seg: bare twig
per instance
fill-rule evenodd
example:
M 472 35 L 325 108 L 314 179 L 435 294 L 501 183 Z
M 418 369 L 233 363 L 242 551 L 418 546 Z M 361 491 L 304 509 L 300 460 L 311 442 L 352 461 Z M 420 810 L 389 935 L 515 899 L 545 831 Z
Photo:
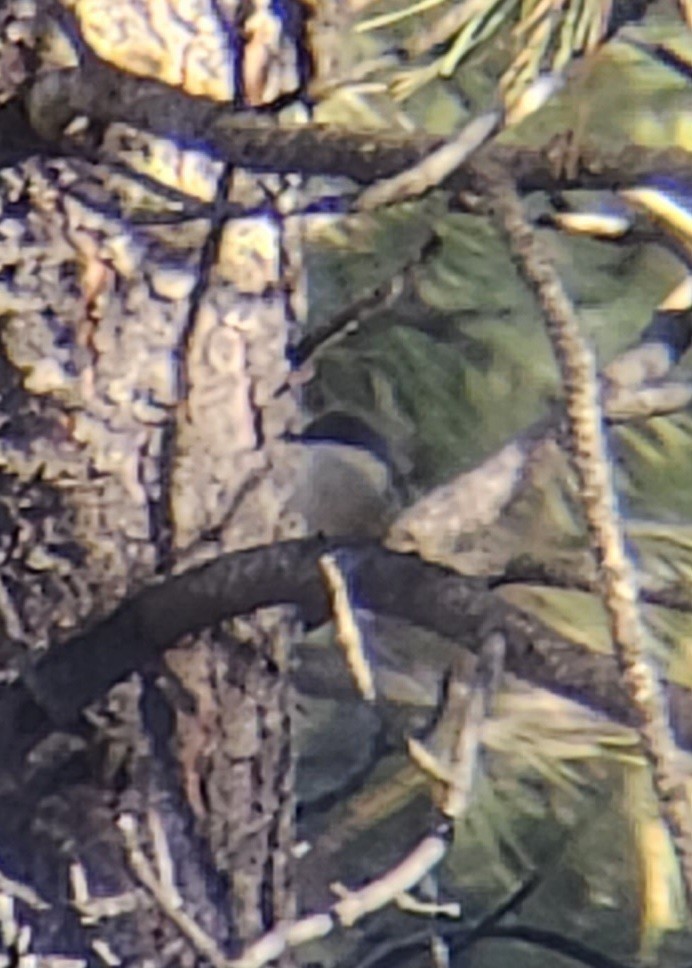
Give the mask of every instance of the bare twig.
M 433 740 L 436 752 L 431 752 L 428 745 L 414 739 L 408 739 L 408 752 L 415 764 L 443 789 L 435 799 L 443 815 L 454 818 L 462 815 L 468 806 L 476 773 L 482 726 L 489 713 L 499 682 L 504 660 L 505 643 L 501 633 L 491 633 L 481 645 L 471 683 L 467 682 L 461 669 L 455 670 L 448 685 L 445 699 Z
M 419 883 L 427 873 L 439 864 L 445 855 L 450 834 L 449 824 L 442 823 L 436 831 L 423 838 L 413 850 L 401 862 L 381 876 L 358 890 L 344 892 L 344 896 L 334 904 L 333 909 L 340 923 L 347 927 L 352 926 L 364 917 L 390 904 L 400 895 L 409 891 Z
M 542 878 L 539 873 L 534 871 L 524 881 L 493 909 L 479 920 L 470 928 L 465 926 L 459 927 L 453 932 L 446 930 L 442 932 L 448 945 L 451 940 L 457 941 L 454 947 L 456 952 L 462 951 L 484 936 L 485 932 L 498 924 L 508 913 L 518 911 L 521 905 L 542 883 Z M 356 968 L 375 968 L 381 963 L 391 964 L 393 957 L 413 948 L 429 944 L 430 934 L 428 930 L 419 930 L 404 937 L 396 937 L 374 947 L 370 945 L 367 955 L 356 963 Z
M 372 314 L 394 302 L 403 293 L 414 268 L 420 267 L 433 251 L 437 249 L 439 238 L 432 230 L 410 260 L 400 268 L 397 274 L 356 299 L 325 322 L 304 336 L 290 354 L 291 361 L 296 368 L 301 368 L 324 347 L 336 339 L 353 325 L 357 326 Z
M 508 896 L 470 927 L 465 924 L 437 926 L 439 931 L 448 947 L 458 958 L 462 953 L 491 933 L 509 913 L 518 914 L 525 901 L 545 883 L 550 872 L 559 866 L 565 848 L 570 844 L 574 849 L 575 837 L 575 827 L 563 836 L 560 846 L 539 869 L 532 870 Z M 414 948 L 422 948 L 429 944 L 430 935 L 428 930 L 419 930 L 403 937 L 399 936 L 374 947 L 369 944 L 366 956 L 355 962 L 354 968 L 375 968 L 379 965 L 394 965 L 399 963 L 402 954 Z M 589 811 L 589 815 L 583 815 L 576 829 L 587 830 L 590 817 L 595 816 Z M 610 794 L 604 798 L 599 798 L 599 807 L 610 798 Z M 627 968 L 623 965 L 617 968 Z
M 423 901 L 409 893 L 403 893 L 396 898 L 396 905 L 402 911 L 427 917 L 443 917 L 451 919 L 459 919 L 462 914 L 462 908 L 460 902 L 451 902 Z
M 462 815 L 469 802 L 475 775 L 482 726 L 490 711 L 499 683 L 504 660 L 505 642 L 501 634 L 493 633 L 483 642 L 478 656 L 477 665 L 467 705 L 450 749 L 450 780 L 441 808 L 446 816 L 456 818 Z
M 444 822 L 431 834 L 421 840 L 402 861 L 375 880 L 368 883 L 358 890 L 350 891 L 338 885 L 333 886 L 342 895 L 326 912 L 309 915 L 296 921 L 276 927 L 247 948 L 238 959 L 219 968 L 260 968 L 281 956 L 284 952 L 300 945 L 326 936 L 339 925 L 349 928 L 365 917 L 396 901 L 398 897 L 411 889 L 442 860 L 446 852 L 450 833 L 448 824 Z
M 170 901 L 179 908 L 183 905 L 175 883 L 175 874 L 173 861 L 160 815 L 155 810 L 149 810 L 147 819 L 158 878 Z
M 32 949 L 32 929 L 30 925 L 22 922 L 16 910 L 15 899 L 36 908 L 35 901 L 27 896 L 21 897 L 15 892 L 7 893 L 0 886 L 0 964 L 5 968 L 36 968 L 40 965 L 44 968 L 86 968 L 87 961 L 83 958 L 75 958 L 58 954 L 37 954 Z M 39 905 L 38 909 L 43 909 L 43 905 Z M 121 964 L 118 959 L 114 964 Z
M 401 862 L 381 876 L 355 891 L 341 890 L 342 895 L 326 912 L 309 915 L 296 921 L 280 925 L 260 938 L 236 959 L 227 958 L 214 941 L 183 908 L 176 890 L 172 892 L 159 877 L 142 849 L 135 819 L 128 814 L 120 816 L 118 824 L 124 839 L 127 858 L 133 874 L 158 905 L 161 910 L 200 955 L 208 959 L 214 968 L 260 968 L 279 957 L 286 950 L 327 935 L 339 924 L 349 928 L 363 918 L 387 905 L 416 885 L 444 856 L 449 838 L 449 824 L 444 820 L 432 834 L 424 838 Z
M 177 891 L 171 892 L 157 874 L 141 848 L 136 820 L 131 814 L 123 814 L 118 821 L 118 826 L 123 836 L 128 863 L 135 877 L 151 896 L 166 916 L 190 943 L 196 951 L 208 960 L 214 968 L 229 968 L 234 963 L 224 955 L 215 942 L 182 907 Z
M 320 560 L 319 565 L 328 588 L 331 602 L 337 641 L 342 649 L 355 683 L 362 697 L 367 701 L 375 701 L 376 693 L 373 671 L 366 654 L 359 626 L 350 601 L 346 579 L 333 556 L 325 554 Z
M 499 109 L 479 116 L 466 125 L 460 133 L 433 151 L 421 161 L 404 171 L 373 185 L 362 193 L 356 204 L 357 211 L 370 211 L 408 199 L 421 196 L 430 190 L 439 186 L 475 152 L 499 130 L 504 116 Z
M 101 920 L 114 918 L 134 911 L 137 906 L 137 898 L 134 890 L 115 895 L 95 897 L 90 892 L 85 868 L 78 862 L 73 862 L 70 867 L 71 904 L 79 914 L 82 925 L 92 925 Z
M 539 300 L 561 374 L 572 445 L 572 460 L 580 482 L 582 506 L 588 523 L 592 546 L 602 574 L 604 604 L 609 617 L 613 641 L 625 685 L 634 709 L 643 749 L 651 765 L 654 784 L 662 815 L 671 835 L 681 865 L 688 901 L 692 907 L 692 816 L 684 785 L 674 765 L 674 746 L 664 693 L 646 651 L 644 630 L 637 602 L 638 590 L 634 569 L 626 551 L 605 435 L 599 383 L 593 353 L 581 333 L 577 316 L 525 213 L 512 181 L 498 170 L 488 178 L 488 195 L 497 219 L 506 236 L 518 268 Z
M 0 872 L 0 893 L 12 897 L 33 909 L 37 911 L 44 911 L 49 909 L 50 905 L 30 886 L 14 879 L 8 877 L 4 874 Z
M 22 924 L 18 918 L 15 910 L 14 897 L 0 891 L 0 955 L 7 954 L 12 960 L 6 963 L 23 967 L 27 963 L 26 956 L 30 955 L 31 931 L 28 925 Z

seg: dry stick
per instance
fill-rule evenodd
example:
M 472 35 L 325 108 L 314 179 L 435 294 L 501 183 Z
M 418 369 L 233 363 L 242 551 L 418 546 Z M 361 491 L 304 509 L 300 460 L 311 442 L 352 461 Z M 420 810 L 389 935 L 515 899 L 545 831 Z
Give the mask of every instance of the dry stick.
M 408 261 L 399 267 L 395 275 L 364 294 L 359 295 L 352 303 L 337 312 L 324 323 L 316 327 L 304 336 L 290 353 L 292 365 L 297 369 L 304 367 L 320 350 L 345 333 L 352 323 L 359 327 L 367 317 L 387 308 L 402 296 L 413 275 L 413 270 L 423 265 L 433 252 L 437 250 L 439 243 L 438 235 L 431 229 Z
M 20 901 L 27 906 L 37 911 L 45 911 L 50 909 L 50 904 L 46 901 L 29 885 L 9 877 L 0 870 L 0 894 L 4 894 L 15 899 Z
M 490 714 L 495 695 L 498 689 L 504 663 L 506 644 L 504 637 L 496 631 L 487 637 L 482 646 L 478 657 L 474 680 L 463 723 L 457 732 L 451 752 L 450 780 L 441 808 L 445 815 L 454 818 L 459 817 L 470 798 L 475 777 L 476 761 L 475 749 L 479 744 L 483 724 Z
M 112 919 L 135 911 L 138 905 L 138 899 L 135 891 L 128 891 L 120 894 L 94 897 L 90 891 L 85 868 L 78 860 L 70 865 L 69 871 L 70 895 L 70 903 L 77 913 L 81 923 L 85 926 L 92 926 L 102 920 Z
M 141 847 L 137 825 L 134 816 L 124 813 L 117 822 L 123 836 L 128 863 L 135 877 L 157 903 L 162 911 L 199 954 L 203 955 L 214 968 L 228 968 L 232 963 L 220 950 L 213 939 L 182 909 L 177 892 L 171 893 L 166 885 L 160 879 Z
M 365 190 L 356 202 L 355 209 L 362 212 L 374 211 L 384 206 L 395 204 L 407 199 L 421 196 L 443 184 L 446 180 L 504 128 L 519 122 L 540 108 L 563 82 L 559 76 L 539 78 L 529 86 L 509 112 L 503 108 L 497 107 L 473 119 L 463 127 L 461 131 L 432 151 L 424 158 L 404 171 L 379 181 Z
M 126 814 L 120 817 L 118 824 L 123 835 L 128 863 L 138 882 L 145 888 L 161 910 L 193 947 L 216 968 L 260 968 L 281 956 L 286 950 L 326 936 L 339 925 L 347 928 L 392 902 L 418 884 L 443 858 L 446 852 L 450 833 L 449 821 L 444 821 L 430 834 L 422 839 L 402 861 L 379 877 L 355 891 L 342 890 L 340 898 L 325 912 L 308 915 L 298 920 L 277 926 L 250 945 L 236 960 L 226 957 L 215 942 L 182 907 L 176 891 L 172 893 L 160 879 L 141 847 L 136 822 L 132 815 Z
M 639 608 L 636 575 L 626 550 L 612 476 L 594 354 L 581 333 L 578 318 L 546 253 L 526 216 L 514 183 L 502 170 L 489 170 L 487 180 L 488 198 L 497 221 L 506 236 L 517 267 L 538 299 L 560 371 L 572 444 L 571 458 L 580 483 L 581 499 L 593 550 L 603 578 L 603 600 L 609 619 L 616 655 L 622 672 L 623 683 L 635 711 L 641 744 L 651 766 L 655 793 L 681 865 L 688 904 L 692 910 L 692 817 L 683 782 L 674 765 L 675 745 L 670 731 L 666 699 L 657 675 L 646 653 L 645 634 Z
M 470 122 L 454 137 L 437 148 L 415 165 L 393 176 L 376 183 L 362 193 L 356 204 L 356 211 L 368 212 L 412 198 L 421 196 L 442 183 L 499 130 L 504 116 L 499 109 L 481 115 Z
M 417 767 L 435 782 L 442 785 L 442 791 L 436 802 L 443 815 L 453 819 L 460 816 L 470 798 L 476 774 L 476 750 L 479 744 L 483 725 L 490 713 L 504 666 L 506 643 L 502 633 L 493 632 L 482 641 L 471 683 L 461 668 L 455 671 L 448 686 L 446 699 L 434 734 L 446 737 L 442 754 L 431 752 L 427 745 L 419 740 L 409 737 L 407 743 L 409 756 Z
M 319 559 L 319 566 L 329 593 L 335 627 L 337 642 L 342 649 L 349 669 L 360 694 L 367 702 L 373 702 L 376 697 L 375 681 L 372 668 L 367 658 L 358 622 L 350 601 L 347 579 L 333 555 L 325 554 Z

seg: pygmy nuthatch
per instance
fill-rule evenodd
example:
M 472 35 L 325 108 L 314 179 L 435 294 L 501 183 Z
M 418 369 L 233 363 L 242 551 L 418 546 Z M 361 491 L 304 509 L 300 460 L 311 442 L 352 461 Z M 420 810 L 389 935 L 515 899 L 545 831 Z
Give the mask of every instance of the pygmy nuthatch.
M 382 537 L 399 509 L 393 481 L 392 466 L 386 444 L 379 434 L 360 418 L 340 412 L 330 412 L 312 422 L 301 434 L 288 438 L 291 445 L 304 448 L 295 490 L 288 509 L 305 517 L 309 533 L 321 533 L 328 536 Z

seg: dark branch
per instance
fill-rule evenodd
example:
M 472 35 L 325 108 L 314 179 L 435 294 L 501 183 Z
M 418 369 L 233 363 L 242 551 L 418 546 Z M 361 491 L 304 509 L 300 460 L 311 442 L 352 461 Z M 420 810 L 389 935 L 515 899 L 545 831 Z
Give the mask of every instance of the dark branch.
M 241 115 L 231 105 L 189 95 L 161 83 L 136 77 L 92 57 L 79 68 L 55 71 L 42 75 L 28 94 L 28 112 L 40 137 L 28 130 L 26 144 L 36 143 L 38 151 L 46 143 L 41 137 L 58 144 L 63 126 L 73 117 L 82 114 L 100 123 L 123 122 L 150 133 L 175 139 L 182 145 L 203 145 L 232 165 L 273 172 L 346 176 L 363 185 L 390 177 L 418 163 L 442 143 L 442 138 L 396 131 L 356 131 L 336 126 L 312 125 L 280 126 L 267 116 Z M 578 162 L 569 174 L 562 163 L 564 149 L 556 141 L 536 150 L 494 145 L 483 149 L 449 178 L 445 186 L 456 191 L 478 191 L 480 177 L 490 159 L 512 171 L 521 191 L 555 191 L 568 188 L 606 189 L 637 185 L 652 174 L 685 180 L 689 173 L 689 155 L 683 149 L 661 152 L 634 147 L 608 153 L 594 145 L 583 145 Z M 17 161 L 17 148 L 4 155 L 5 140 L 12 133 L 0 119 L 0 165 Z
M 476 941 L 495 940 L 516 941 L 554 952 L 573 962 L 593 968 L 627 968 L 626 964 L 611 958 L 594 948 L 579 941 L 556 932 L 527 925 L 518 925 L 510 927 L 499 926 L 489 929 L 483 937 Z M 451 945 L 453 954 L 456 946 Z
M 318 558 L 327 551 L 335 555 L 349 583 L 351 596 L 356 606 L 401 618 L 433 630 L 474 651 L 492 630 L 501 631 L 507 642 L 506 669 L 520 677 L 585 704 L 621 723 L 633 726 L 633 716 L 614 657 L 595 654 L 556 634 L 530 615 L 505 602 L 481 580 L 465 577 L 412 555 L 401 555 L 376 545 L 312 538 L 232 553 L 146 589 L 125 602 L 106 620 L 62 645 L 56 644 L 27 676 L 34 701 L 18 683 L 8 688 L 14 712 L 0 701 L 0 716 L 25 716 L 23 741 L 30 745 L 32 734 L 51 731 L 44 709 L 54 724 L 71 724 L 87 705 L 125 677 L 144 668 L 184 635 L 265 606 L 293 603 L 310 622 L 328 618 L 327 598 L 318 571 Z M 692 749 L 692 693 L 672 684 L 669 691 L 673 726 L 680 746 Z M 11 737 L 15 756 L 19 722 L 14 730 L 1 729 L 0 736 Z

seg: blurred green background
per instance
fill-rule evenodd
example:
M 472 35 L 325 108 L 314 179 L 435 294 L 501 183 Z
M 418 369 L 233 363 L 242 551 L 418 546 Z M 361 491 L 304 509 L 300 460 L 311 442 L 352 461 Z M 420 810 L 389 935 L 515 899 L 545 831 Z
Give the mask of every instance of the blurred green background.
M 315 354 L 313 378 L 305 388 L 312 415 L 343 409 L 370 421 L 389 443 L 409 502 L 461 471 L 470 469 L 545 414 L 561 395 L 557 372 L 539 311 L 512 265 L 504 245 L 485 217 L 449 211 L 450 198 L 443 192 L 372 215 L 318 218 L 309 225 L 309 326 L 315 330 L 359 297 L 400 274 L 403 291 Z M 541 883 L 520 911 L 520 920 L 580 939 L 626 963 L 688 964 L 691 938 L 672 857 L 633 736 L 584 709 L 518 683 L 508 683 L 487 730 L 485 767 L 473 808 L 460 827 L 440 876 L 439 898 L 459 900 L 469 924 L 536 870 Z M 355 700 L 348 705 L 303 697 L 302 758 L 298 761 L 304 835 L 314 844 L 301 867 L 307 905 L 320 899 L 330 875 L 355 885 L 393 862 L 426 830 L 430 809 L 426 785 L 402 753 L 402 736 L 422 727 L 427 715 L 414 707 L 391 710 L 385 724 Z M 388 25 L 364 21 L 407 7 L 400 2 L 359 3 L 361 29 L 343 38 L 354 81 L 336 88 L 317 106 L 318 119 L 349 126 L 398 127 L 451 135 L 468 119 L 496 103 L 498 83 L 511 59 L 514 29 L 538 4 L 474 4 L 486 17 L 477 47 L 448 29 L 470 11 L 469 1 L 416 5 L 419 11 Z M 692 137 L 692 82 L 616 37 L 571 66 L 564 89 L 543 110 L 501 138 L 530 148 L 568 131 L 612 151 L 626 145 L 689 148 Z M 685 412 L 612 429 L 611 448 L 629 541 L 641 575 L 658 588 L 688 586 L 692 576 L 692 414 Z M 685 276 L 685 267 L 665 244 L 638 241 L 613 244 L 541 227 L 541 232 L 603 366 L 637 340 L 658 305 Z M 518 556 L 566 566 L 587 547 L 575 487 L 566 459 L 557 459 L 485 539 L 505 548 L 507 561 Z M 602 606 L 588 593 L 519 585 L 507 590 L 508 597 L 588 648 L 610 648 Z M 300 960 L 359 965 L 382 941 L 423 929 L 424 919 L 389 910 L 338 939 L 300 951 Z M 652 651 L 676 679 L 690 681 L 691 614 L 646 607 Z M 692 59 L 692 37 L 674 4 L 655 3 L 625 32 L 648 42 L 663 42 Z M 483 943 L 453 963 L 478 966 L 566 965 L 566 957 L 505 940 Z M 452 655 L 419 631 L 399 626 L 376 632 L 444 671 Z M 570 191 L 558 202 L 585 211 L 614 205 L 615 197 Z M 431 955 L 402 950 L 385 964 L 432 964 Z M 550 211 L 556 199 L 537 193 L 525 201 L 535 218 Z M 556 25 L 589 6 L 554 6 Z M 564 37 L 553 43 L 557 65 L 569 60 Z M 468 52 L 450 72 L 450 51 L 464 51 Z M 677 375 L 689 379 L 690 361 L 682 360 Z

